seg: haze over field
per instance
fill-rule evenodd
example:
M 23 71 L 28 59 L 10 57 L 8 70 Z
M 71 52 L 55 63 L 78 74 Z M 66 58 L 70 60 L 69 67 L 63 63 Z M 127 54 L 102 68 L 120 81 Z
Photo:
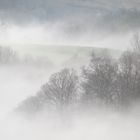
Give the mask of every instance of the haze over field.
M 140 25 L 140 4 L 139 0 L 0 0 L 0 139 L 5 140 L 86 140 L 140 140 L 140 106 L 140 39 L 139 35 Z

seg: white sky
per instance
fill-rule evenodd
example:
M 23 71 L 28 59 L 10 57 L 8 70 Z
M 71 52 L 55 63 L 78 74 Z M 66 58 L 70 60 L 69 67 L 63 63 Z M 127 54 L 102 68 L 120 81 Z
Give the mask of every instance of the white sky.
M 100 47 L 104 47 L 118 49 L 124 49 L 128 47 L 130 45 L 130 41 L 134 33 L 135 32 L 119 33 L 112 33 L 100 32 L 98 33 L 96 28 L 95 32 L 90 32 L 85 30 L 85 34 L 80 34 L 79 36 L 75 36 L 75 34 L 67 34 L 63 31 L 63 27 L 59 24 L 54 25 L 46 24 L 36 24 L 32 23 L 25 26 L 17 25 L 9 25 L 5 27 L 1 26 L 0 29 L 0 44 L 6 46 L 11 46 L 23 51 L 29 47 L 33 47 L 35 45 L 54 45 L 58 46 L 62 45 L 75 46 L 83 46 Z M 23 47 L 17 48 L 18 44 L 19 46 L 21 45 L 25 47 Z

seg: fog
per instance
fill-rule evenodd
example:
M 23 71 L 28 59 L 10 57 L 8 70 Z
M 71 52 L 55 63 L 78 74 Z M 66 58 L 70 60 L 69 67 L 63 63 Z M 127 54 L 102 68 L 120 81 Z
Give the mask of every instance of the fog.
M 34 116 L 34 120 L 33 118 L 28 120 L 9 116 L 1 123 L 1 135 L 0 137 L 5 140 L 14 139 L 28 140 L 35 139 L 35 140 L 42 139 L 42 140 L 49 139 L 54 140 L 59 139 L 63 140 L 66 139 L 70 140 L 71 139 L 77 140 L 86 139 L 90 140 L 94 139 L 98 140 L 102 140 L 106 139 L 111 140 L 111 139 L 118 140 L 118 139 L 123 140 L 125 139 L 132 140 L 132 139 L 139 140 L 140 136 L 139 132 L 140 126 L 140 124 L 139 115 L 133 112 L 133 116 L 129 111 L 130 114 L 118 114 L 114 112 L 105 111 L 99 112 L 97 111 L 92 114 L 87 112 L 86 111 L 86 115 L 83 113 L 74 114 L 74 113 L 69 115 L 69 116 L 65 114 L 61 115 L 56 113 L 51 115 L 46 115 L 42 113 L 41 112 L 39 116 Z
M 136 0 L 60 0 L 0 0 L 0 139 L 5 140 L 66 140 L 113 140 L 140 140 L 140 132 L 139 91 L 140 76 L 139 71 L 140 59 L 139 55 L 140 45 L 140 39 L 136 40 L 136 50 L 132 52 L 132 46 L 134 34 L 139 34 L 140 28 L 140 2 Z M 88 98 L 88 92 L 94 94 L 100 94 L 100 92 L 112 91 L 111 95 L 111 99 L 116 101 L 109 105 L 104 104 L 105 99 L 101 100 L 100 106 L 97 101 L 91 96 L 92 104 L 83 102 L 84 91 Z M 57 94 L 68 93 L 65 90 L 71 91 L 71 94 L 75 93 L 80 95 L 72 98 L 67 95 L 69 100 L 63 102 L 63 98 L 58 98 Z M 98 61 L 93 61 L 97 67 L 90 74 L 90 63 L 92 62 L 91 55 L 94 52 L 93 58 Z M 109 72 L 107 76 L 112 78 L 110 83 L 109 79 L 100 79 L 100 74 L 102 78 L 107 75 L 104 71 Z M 49 99 L 56 102 L 51 103 L 52 108 L 47 107 Z M 93 82 L 95 78 L 95 82 L 92 86 L 84 83 L 89 81 Z M 125 85 L 125 77 L 128 83 L 123 90 L 123 83 Z M 104 89 L 104 85 L 108 83 L 112 85 Z M 101 63 L 101 74 L 97 65 Z M 75 102 L 69 105 L 69 102 L 74 98 Z M 99 74 L 99 78 L 94 76 L 94 72 Z M 129 91 L 131 105 L 127 104 L 129 101 Z M 29 98 L 29 105 L 25 105 Z M 51 94 L 56 96 L 50 99 Z M 111 57 L 105 53 L 110 52 Z M 66 86 L 69 81 L 71 82 L 68 87 Z M 94 92 L 92 91 L 95 83 L 95 87 Z M 130 71 L 125 75 L 129 68 Z M 96 58 L 96 52 L 99 56 Z M 105 64 L 103 59 L 105 55 Z M 117 84 L 114 82 L 117 78 Z M 117 92 L 118 98 L 115 97 Z M 48 100 L 46 98 L 49 93 Z M 75 87 L 78 88 L 75 92 Z M 116 69 L 116 62 L 118 67 Z M 101 90 L 97 88 L 100 86 Z M 46 95 L 42 102 L 44 95 Z M 133 97 L 135 100 L 131 101 Z M 110 70 L 106 66 L 109 66 Z M 61 79 L 63 84 L 61 85 Z M 133 91 L 131 94 L 131 88 Z M 123 79 L 121 76 L 124 75 Z
M 0 43 L 5 46 L 11 46 L 16 49 L 23 51 L 31 46 L 33 50 L 34 48 L 33 44 L 34 45 L 61 46 L 78 46 L 82 47 L 86 46 L 103 48 L 105 47 L 110 48 L 123 49 L 128 48 L 130 43 L 129 41 L 132 37 L 136 30 L 122 33 L 113 33 L 106 31 L 101 31 L 98 29 L 99 28 L 90 30 L 90 26 L 88 27 L 89 29 L 77 29 L 80 27 L 75 27 L 75 26 L 79 26 L 78 23 L 75 25 L 74 21 L 70 21 L 70 23 L 68 22 L 57 22 L 53 23 L 51 22 L 41 23 L 35 22 L 37 23 L 31 22 L 25 25 L 13 24 L 2 26 L 0 26 Z M 38 46 L 38 50 L 40 51 L 40 49 Z M 116 42 L 115 44 L 113 43 Z
M 75 110 L 59 111 L 47 111 L 47 109 L 36 114 L 30 116 L 26 116 L 19 114 L 15 114 L 14 110 L 19 104 L 21 102 L 27 98 L 27 97 L 32 96 L 39 90 L 40 86 L 46 82 L 51 74 L 55 72 L 60 70 L 64 65 L 61 65 L 62 61 L 53 61 L 56 63 L 57 62 L 57 68 L 53 68 L 39 67 L 25 64 L 9 66 L 10 65 L 5 65 L 1 66 L 0 71 L 1 78 L 0 82 L 2 86 L 0 88 L 1 93 L 0 106 L 1 113 L 0 114 L 0 138 L 4 140 L 14 139 L 15 140 L 19 139 L 24 140 L 37 140 L 41 139 L 43 140 L 47 139 L 54 140 L 59 139 L 63 140 L 67 139 L 70 140 L 72 139 L 77 140 L 86 139 L 90 140 L 94 139 L 99 140 L 106 140 L 104 139 L 113 140 L 111 139 L 118 140 L 133 140 L 131 139 L 139 140 L 140 136 L 139 132 L 140 128 L 139 109 L 138 104 L 126 111 L 118 111 L 107 108 L 102 108 L 86 109 L 83 107 Z M 62 58 L 67 60 L 72 55 L 68 53 L 67 57 L 63 57 L 63 53 L 59 53 L 64 49 L 58 51 L 49 51 L 56 57 L 61 56 Z M 67 51 L 65 50 L 66 55 Z
M 4 140 L 15 139 L 15 140 L 19 139 L 24 140 L 32 140 L 32 139 L 36 140 L 43 139 L 41 140 L 49 139 L 53 140 L 60 139 L 62 140 L 67 139 L 71 139 L 78 140 L 85 139 L 92 140 L 90 139 L 102 140 L 106 139 L 111 140 L 111 139 L 118 140 L 118 139 L 122 140 L 126 139 L 127 140 L 133 140 L 131 139 L 139 140 L 140 137 L 139 132 L 140 129 L 139 108 L 133 109 L 129 111 L 119 112 L 111 110 L 106 109 L 84 110 L 83 108 L 75 111 L 71 110 L 67 112 L 40 112 L 28 118 L 14 113 L 14 109 L 24 100 L 28 97 L 36 94 L 36 93 L 40 88 L 40 86 L 48 81 L 49 76 L 53 73 L 60 70 L 64 66 L 60 64 L 65 61 L 63 60 L 67 60 L 74 54 L 69 54 L 70 52 L 65 56 L 62 56 L 65 54 L 60 53 L 63 49 L 59 52 L 49 52 L 53 54 L 52 56 L 56 58 L 58 57 L 61 60 L 55 61 L 55 59 L 50 59 L 58 66 L 54 68 L 50 68 L 26 65 L 25 64 L 12 66 L 6 65 L 0 67 L 0 82 L 1 84 L 0 89 L 1 93 L 0 104 L 0 111 L 1 109 L 0 116 L 0 138 Z
M 12 2 L 9 0 L 5 1 L 0 1 L 0 43 L 5 45 L 12 46 L 23 44 L 25 48 L 27 44 L 28 46 L 32 44 L 45 45 L 52 45 L 85 46 L 98 47 L 119 48 L 124 49 L 129 46 L 129 41 L 133 34 L 139 31 L 139 19 L 140 14 L 139 9 L 139 1 L 124 0 L 126 1 L 116 0 L 104 0 L 95 1 L 88 0 L 84 1 L 80 0 L 74 1 L 52 0 L 54 1 L 44 0 L 39 1 L 33 0 L 23 2 L 22 0 Z M 21 49 L 24 47 L 17 47 Z

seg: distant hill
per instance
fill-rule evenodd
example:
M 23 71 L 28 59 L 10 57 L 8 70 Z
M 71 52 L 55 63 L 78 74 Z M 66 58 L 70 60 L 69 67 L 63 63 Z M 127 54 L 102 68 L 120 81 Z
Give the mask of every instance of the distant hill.
M 28 54 L 33 56 L 46 57 L 52 61 L 55 65 L 60 65 L 58 66 L 66 65 L 64 66 L 70 65 L 75 66 L 85 64 L 89 59 L 90 54 L 94 51 L 96 53 L 100 53 L 102 51 L 106 50 L 114 57 L 119 57 L 122 51 L 117 49 L 111 49 L 95 47 L 83 46 L 79 46 L 61 45 L 62 46 L 58 45 L 59 46 L 53 45 L 27 45 L 23 46 L 22 44 L 19 51 L 24 54 Z M 80 63 L 82 64 L 79 64 Z

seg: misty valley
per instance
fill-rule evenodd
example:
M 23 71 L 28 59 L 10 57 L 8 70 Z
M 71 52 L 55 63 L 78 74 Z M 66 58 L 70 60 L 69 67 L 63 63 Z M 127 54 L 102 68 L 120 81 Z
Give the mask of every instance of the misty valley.
M 139 107 L 140 95 L 140 48 L 138 35 L 135 35 L 133 39 L 133 44 L 129 50 L 122 51 L 118 51 L 111 49 L 83 47 L 72 47 L 68 48 L 53 46 L 50 50 L 50 48 L 43 50 L 39 55 L 35 55 L 32 49 L 32 53 L 27 53 L 21 54 L 20 52 L 16 51 L 10 47 L 0 47 L 0 67 L 1 85 L 0 89 L 1 93 L 0 105 L 1 113 L 0 124 L 1 122 L 0 133 L 1 131 L 0 138 L 5 140 L 14 139 L 29 140 L 33 139 L 37 140 L 40 139 L 44 140 L 49 139 L 55 140 L 56 139 L 74 139 L 78 140 L 85 139 L 94 139 L 99 140 L 108 139 L 121 140 L 125 139 L 129 140 L 133 139 L 138 140 L 140 137 L 139 133 L 140 125 L 139 117 L 140 117 Z M 51 54 L 50 56 L 46 54 Z
M 140 0 L 0 0 L 0 140 L 140 140 L 140 7 Z

